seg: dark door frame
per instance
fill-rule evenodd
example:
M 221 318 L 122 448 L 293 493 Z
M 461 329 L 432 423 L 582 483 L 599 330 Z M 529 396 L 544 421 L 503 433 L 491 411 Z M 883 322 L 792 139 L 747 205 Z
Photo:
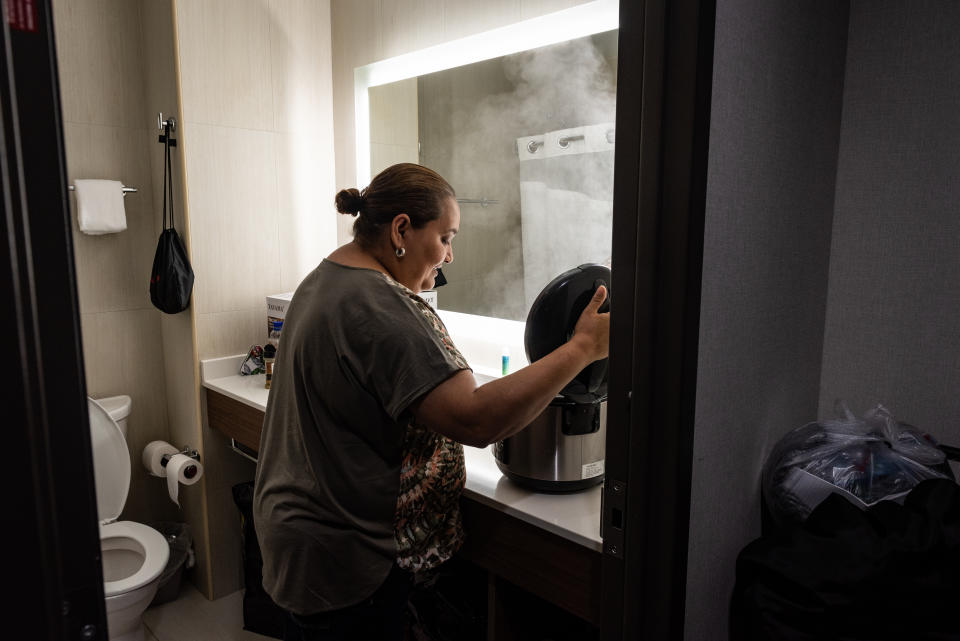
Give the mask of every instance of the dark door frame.
M 107 634 L 94 479 L 81 344 L 80 323 L 68 202 L 58 80 L 50 0 L 3 0 L 2 48 L 0 59 L 0 181 L 3 187 L 0 218 L 4 241 L 0 254 L 0 296 L 7 308 L 0 325 L 7 344 L 4 382 L 6 451 L 17 484 L 4 511 L 5 530 L 16 546 L 7 550 L 14 562 L 24 563 L 23 571 L 8 570 L 14 590 L 8 590 L 6 610 L 15 614 L 9 626 L 26 625 L 30 638 L 107 640 Z
M 602 638 L 606 641 L 633 639 L 683 639 L 703 238 L 715 12 L 715 0 L 620 0 L 611 305 L 611 339 L 606 468 L 603 513 L 603 595 Z

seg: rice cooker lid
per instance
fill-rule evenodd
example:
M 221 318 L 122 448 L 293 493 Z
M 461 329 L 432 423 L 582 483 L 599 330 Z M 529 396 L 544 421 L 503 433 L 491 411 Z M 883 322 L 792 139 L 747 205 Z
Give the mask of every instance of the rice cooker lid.
M 599 311 L 604 312 L 609 309 L 611 272 L 608 267 L 598 264 L 583 264 L 559 275 L 544 287 L 533 303 L 527 318 L 524 339 L 526 355 L 531 364 L 565 343 L 572 337 L 577 320 L 591 299 L 598 286 L 602 284 L 607 288 L 608 297 Z M 608 358 L 587 365 L 559 394 L 568 397 L 582 397 L 585 402 L 591 397 L 607 396 L 607 383 Z
M 88 398 L 88 408 L 94 464 L 95 483 L 99 518 L 102 525 L 117 520 L 124 507 L 130 485 L 131 467 L 126 442 L 119 427 L 104 408 L 92 399 Z

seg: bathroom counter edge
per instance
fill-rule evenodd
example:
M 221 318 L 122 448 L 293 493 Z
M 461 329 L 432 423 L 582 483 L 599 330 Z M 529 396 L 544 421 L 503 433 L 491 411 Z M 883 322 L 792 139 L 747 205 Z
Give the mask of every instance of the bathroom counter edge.
M 467 477 L 464 496 L 597 552 L 602 552 L 602 542 L 599 531 L 601 515 L 601 485 L 570 494 L 544 494 L 523 489 L 507 479 L 498 468 L 490 447 L 480 449 L 464 446 Z M 265 412 L 269 391 L 264 389 L 265 375 L 241 376 L 237 374 L 222 376 L 225 371 L 238 371 L 242 356 L 200 361 L 204 387 L 261 412 Z

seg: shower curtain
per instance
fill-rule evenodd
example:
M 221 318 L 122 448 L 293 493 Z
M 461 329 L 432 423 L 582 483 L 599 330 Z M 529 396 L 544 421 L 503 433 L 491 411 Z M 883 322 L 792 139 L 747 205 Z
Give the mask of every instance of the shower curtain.
M 517 138 L 517 146 L 520 163 L 521 226 L 524 276 L 524 294 L 528 310 L 544 286 L 564 271 L 585 263 L 599 263 L 609 266 L 611 257 L 614 137 L 614 123 L 600 124 L 548 132 L 542 135 Z

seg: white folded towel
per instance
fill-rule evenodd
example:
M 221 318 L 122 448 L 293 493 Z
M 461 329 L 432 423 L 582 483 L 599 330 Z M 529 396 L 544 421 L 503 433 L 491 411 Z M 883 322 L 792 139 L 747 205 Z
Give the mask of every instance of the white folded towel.
M 81 231 L 91 235 L 98 235 L 123 231 L 127 227 L 125 215 L 122 185 L 120 181 L 91 179 L 79 179 L 74 181 L 77 200 L 78 223 Z

